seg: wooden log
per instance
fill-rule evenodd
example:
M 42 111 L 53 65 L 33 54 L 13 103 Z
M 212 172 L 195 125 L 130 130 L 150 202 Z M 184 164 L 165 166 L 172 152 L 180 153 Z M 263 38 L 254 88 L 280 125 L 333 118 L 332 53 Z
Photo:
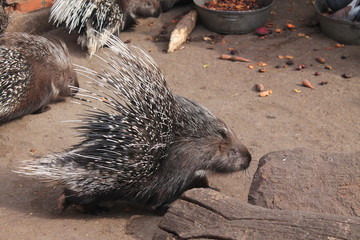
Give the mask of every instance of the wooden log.
M 181 199 L 174 202 L 160 222 L 159 225 L 160 230 L 154 235 L 153 239 L 161 240 L 162 239 L 245 239 L 355 239 L 360 239 L 360 218 L 349 216 L 336 215 L 280 210 L 267 209 L 249 204 L 210 189 L 193 189 L 184 193 Z

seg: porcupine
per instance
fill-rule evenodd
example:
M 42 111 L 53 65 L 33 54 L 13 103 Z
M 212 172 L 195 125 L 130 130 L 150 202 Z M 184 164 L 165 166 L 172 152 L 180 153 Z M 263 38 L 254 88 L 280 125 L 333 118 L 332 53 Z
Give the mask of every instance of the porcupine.
M 78 42 L 84 49 L 86 47 L 90 56 L 105 44 L 106 40 L 110 37 L 110 33 L 113 34 L 118 33 L 128 27 L 135 23 L 137 18 L 158 17 L 161 12 L 161 8 L 159 0 L 56 0 L 51 9 L 50 20 L 54 21 L 55 24 L 65 23 L 66 27 L 71 31 L 76 29 L 79 33 Z
M 180 4 L 184 4 L 192 2 L 192 0 L 160 0 L 161 5 L 162 9 L 163 12 L 167 11 L 174 6 L 174 5 L 179 3 Z
M 48 104 L 51 100 L 58 100 L 76 93 L 69 88 L 69 85 L 79 87 L 78 82 L 66 45 L 62 42 L 58 40 L 50 40 L 46 38 L 25 33 L 4 33 L 0 38 L 0 122 L 5 122 L 32 113 L 39 113 L 49 109 Z
M 0 35 L 7 27 L 9 22 L 9 18 L 8 13 L 7 13 L 5 8 L 7 7 L 11 7 L 15 10 L 17 6 L 17 3 L 13 3 L 9 4 L 6 0 L 0 0 Z
M 92 209 L 99 202 L 107 200 L 122 200 L 136 202 L 163 212 L 169 204 L 181 195 L 184 191 L 193 187 L 209 187 L 206 172 L 228 173 L 247 169 L 251 160 L 250 153 L 223 121 L 214 116 L 209 110 L 197 103 L 186 98 L 173 94 L 167 86 L 165 79 L 154 61 L 144 52 L 140 50 L 135 54 L 116 37 L 112 36 L 107 43 L 110 49 L 106 49 L 108 60 L 101 58 L 106 68 L 99 73 L 85 68 L 81 71 L 97 82 L 100 93 L 89 92 L 80 89 L 78 95 L 98 100 L 102 106 L 101 108 L 92 108 L 92 103 L 88 103 L 89 110 L 78 129 L 81 133 L 82 141 L 65 152 L 34 160 L 25 161 L 19 172 L 64 185 L 65 189 L 58 201 L 59 209 L 66 209 L 70 204 Z

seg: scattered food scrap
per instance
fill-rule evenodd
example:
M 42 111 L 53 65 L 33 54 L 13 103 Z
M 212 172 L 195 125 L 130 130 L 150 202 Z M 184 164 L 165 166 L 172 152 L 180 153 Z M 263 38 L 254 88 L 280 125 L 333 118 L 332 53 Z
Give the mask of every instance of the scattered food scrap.
M 297 89 L 294 89 L 292 90 L 296 93 L 301 93 L 301 90 Z
M 315 60 L 320 63 L 323 64 L 325 64 L 326 60 L 324 58 L 320 57 L 315 57 Z
M 306 68 L 306 65 L 302 64 L 298 64 L 296 68 L 297 71 L 298 69 L 298 71 L 303 69 Z
M 263 91 L 259 93 L 259 96 L 262 97 L 266 97 L 271 95 L 272 94 L 272 90 L 265 90 L 267 91 Z
M 299 37 L 303 37 L 307 39 L 311 39 L 312 38 L 304 33 L 298 33 L 298 35 Z
M 295 30 L 296 26 L 290 23 L 288 23 L 284 26 L 288 29 L 291 30 Z
M 314 89 L 314 88 L 310 82 L 310 81 L 306 79 L 302 81 L 302 85 L 309 88 Z
M 250 65 L 252 64 L 248 65 L 249 70 L 250 69 L 254 69 L 255 67 L 255 65 Z
M 237 61 L 244 62 L 250 62 L 251 60 L 237 56 L 230 55 L 226 54 L 222 54 L 220 57 L 220 59 L 225 60 Z
M 263 68 L 260 68 L 258 71 L 258 72 L 263 73 L 267 72 L 267 69 Z
M 228 11 L 245 11 L 259 9 L 263 7 L 264 7 L 264 5 L 254 0 L 209 0 L 204 3 L 203 7 L 213 10 Z
M 322 81 L 318 84 L 321 85 L 325 85 L 329 83 L 326 81 Z
M 31 148 L 30 151 L 31 154 L 33 154 L 38 150 L 35 148 Z
M 177 24 L 175 28 L 171 34 L 170 39 L 168 50 L 167 52 L 169 53 L 173 52 L 177 49 L 179 49 L 182 44 L 187 40 L 191 32 L 195 26 L 197 18 L 197 12 L 196 10 L 192 10 L 182 18 Z
M 284 59 L 285 58 L 291 60 L 294 58 L 293 56 L 289 55 L 279 55 L 278 58 L 280 59 Z
M 332 70 L 332 66 L 328 65 L 327 64 L 324 68 L 328 70 Z
M 267 63 L 263 62 L 258 62 L 257 65 L 261 67 L 267 66 Z
M 269 34 L 270 32 L 268 28 L 264 27 L 260 27 L 255 30 L 255 31 L 257 35 L 261 36 L 265 36 Z
M 257 83 L 256 85 L 255 83 L 255 88 L 258 92 L 262 92 L 266 90 L 265 89 L 264 87 L 261 83 Z
M 345 45 L 343 44 L 337 43 L 336 42 L 335 47 L 340 48 L 345 47 Z
M 314 75 L 316 76 L 320 76 L 322 74 L 319 72 L 315 72 Z

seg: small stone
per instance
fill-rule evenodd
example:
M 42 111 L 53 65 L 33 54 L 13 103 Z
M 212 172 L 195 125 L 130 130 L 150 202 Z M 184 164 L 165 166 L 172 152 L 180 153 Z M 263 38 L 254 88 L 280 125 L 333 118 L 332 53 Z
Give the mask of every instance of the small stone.
M 294 61 L 293 60 L 289 60 L 285 62 L 287 63 L 286 64 L 290 66 L 294 64 Z
M 320 76 L 322 74 L 319 72 L 315 72 L 314 75 L 316 76 Z
M 352 77 L 352 74 L 347 74 L 345 73 L 341 75 L 343 78 L 347 79 Z

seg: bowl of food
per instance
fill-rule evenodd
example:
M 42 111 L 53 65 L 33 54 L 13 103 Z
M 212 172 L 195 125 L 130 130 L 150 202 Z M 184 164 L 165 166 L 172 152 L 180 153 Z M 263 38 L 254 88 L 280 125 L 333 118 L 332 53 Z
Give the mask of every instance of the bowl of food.
M 257 28 L 264 25 L 270 14 L 271 8 L 275 0 L 194 0 L 200 19 L 206 28 L 212 31 L 223 34 L 245 34 L 253 31 Z
M 339 0 L 315 0 L 315 7 L 319 20 L 321 29 L 323 33 L 332 39 L 340 43 L 347 44 L 360 45 L 360 21 L 352 18 L 347 18 L 346 14 L 339 14 L 342 9 L 335 8 L 331 3 L 335 3 Z

